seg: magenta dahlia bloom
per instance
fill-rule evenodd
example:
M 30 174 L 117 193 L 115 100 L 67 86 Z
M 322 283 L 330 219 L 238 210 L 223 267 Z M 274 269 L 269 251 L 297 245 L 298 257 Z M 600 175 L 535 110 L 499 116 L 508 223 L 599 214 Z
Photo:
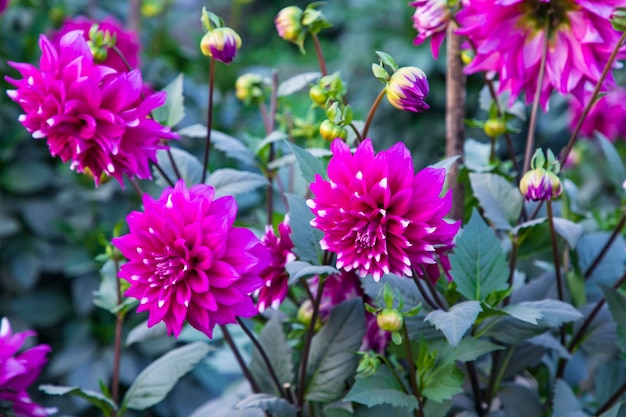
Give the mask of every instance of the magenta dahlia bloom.
M 419 45 L 425 42 L 429 38 L 431 38 L 431 50 L 434 58 L 437 59 L 440 47 L 445 37 L 448 24 L 451 18 L 451 12 L 446 0 L 417 0 L 408 4 L 416 8 L 413 17 L 413 27 L 417 30 L 418 34 L 414 40 L 414 45 Z
M 23 77 L 19 80 L 5 77 L 17 89 L 7 91 L 8 96 L 20 105 L 24 111 L 19 120 L 36 140 L 46 138 L 51 155 L 60 157 L 63 162 L 71 161 L 70 167 L 78 172 L 88 171 L 93 175 L 97 186 L 102 173 L 114 177 L 123 185 L 123 175 L 145 179 L 151 178 L 150 162 L 156 162 L 156 150 L 167 147 L 161 144 L 160 139 L 177 139 L 178 135 L 149 117 L 150 112 L 165 103 L 165 93 L 156 93 L 144 99 L 141 97 L 142 83 L 141 73 L 137 69 L 127 73 L 119 73 L 108 67 L 94 64 L 92 55 L 81 31 L 72 31 L 63 36 L 57 49 L 44 35 L 39 38 L 42 55 L 39 69 L 30 64 L 9 62 Z
M 46 356 L 50 350 L 50 346 L 42 344 L 38 345 L 19 353 L 26 338 L 36 334 L 32 330 L 14 334 L 7 318 L 3 318 L 0 322 L 0 402 L 9 403 L 15 417 L 32 417 L 47 416 L 50 412 L 41 406 L 32 402 L 27 390 L 39 376 L 47 361 Z M 3 415 L 2 410 L 0 406 L 0 415 Z
M 130 283 L 130 287 L 124 294 L 139 300 L 138 312 L 149 311 L 148 326 L 152 327 L 161 320 L 165 323 L 168 333 L 178 336 L 185 321 L 211 338 L 214 326 L 218 324 L 235 323 L 237 317 L 252 317 L 258 313 L 250 295 L 264 284 L 260 274 L 270 262 L 270 253 L 249 229 L 233 227 L 237 212 L 235 199 L 231 196 L 214 199 L 215 193 L 213 187 L 206 185 L 196 185 L 188 189 L 183 180 L 179 180 L 174 187 L 167 187 L 156 201 L 146 193 L 143 198 L 144 212 L 132 212 L 127 217 L 130 233 L 121 237 L 113 239 L 113 243 L 129 261 L 120 268 L 119 276 Z
M 581 131 L 582 135 L 592 139 L 594 131 L 599 131 L 613 142 L 619 139 L 626 140 L 626 107 L 626 88 L 622 87 L 617 87 L 611 90 L 607 94 L 600 97 L 592 108 L 582 124 Z M 584 105 L 576 100 L 571 100 L 570 105 L 570 129 L 573 131 L 584 111 Z M 585 98 L 585 103 L 587 103 L 591 96 L 591 92 L 587 91 Z
M 279 236 L 276 235 L 272 226 L 267 226 L 263 240 L 263 244 L 268 248 L 271 255 L 271 264 L 261 272 L 261 277 L 264 281 L 263 287 L 259 290 L 257 306 L 259 312 L 263 312 L 269 305 L 276 310 L 288 294 L 288 282 L 289 276 L 285 268 L 286 264 L 296 259 L 293 249 L 294 245 L 290 237 L 291 229 L 288 222 L 287 216 L 284 221 L 278 226 Z
M 316 216 L 310 224 L 323 231 L 324 236 L 320 243 L 323 249 L 337 254 L 336 266 L 347 271 L 355 270 L 361 275 L 371 274 L 375 280 L 388 273 L 411 276 L 414 268 L 420 275 L 423 266 L 436 264 L 439 250 L 452 248 L 452 241 L 460 226 L 460 222 L 448 223 L 444 218 L 452 204 L 451 192 L 440 198 L 445 179 L 445 169 L 425 168 L 415 176 L 411 154 L 402 142 L 375 155 L 371 140 L 367 139 L 358 146 L 353 156 L 348 145 L 337 139 L 331 145 L 332 155 L 328 167 L 328 181 L 317 175 L 310 189 L 316 196 L 306 202 Z
M 8 4 L 8 0 L 0 0 L 0 13 L 3 13 L 6 8 Z
M 373 304 L 373 300 L 365 293 L 362 287 L 360 279 L 354 271 L 347 272 L 344 270 L 339 273 L 328 276 L 325 281 L 322 298 L 320 305 L 320 316 L 324 320 L 329 316 L 333 308 L 340 303 L 357 297 L 361 297 L 364 303 Z M 366 311 L 366 329 L 360 349 L 361 351 L 374 350 L 380 353 L 384 351 L 391 337 L 391 334 L 380 329 L 376 321 L 376 315 Z M 311 285 L 313 294 L 317 294 L 318 282 L 316 277 L 311 281 Z
M 528 104 L 533 100 L 538 82 L 541 57 L 545 38 L 549 36 L 545 77 L 540 92 L 540 102 L 543 108 L 547 109 L 550 94 L 555 90 L 565 95 L 570 93 L 583 102 L 585 83 L 596 84 L 621 34 L 611 27 L 610 19 L 615 8 L 626 4 L 623 0 L 467 0 L 457 16 L 460 26 L 458 33 L 467 36 L 476 49 L 476 55 L 464 71 L 469 74 L 484 71 L 495 71 L 500 77 L 499 91 L 510 90 L 512 101 L 524 91 Z M 613 77 L 608 75 L 606 86 L 613 85 Z M 552 17 L 546 33 L 546 19 Z
M 81 30 L 86 41 L 89 41 L 89 31 L 94 24 L 98 25 L 99 31 L 108 32 L 116 38 L 115 45 L 120 51 L 132 68 L 138 68 L 140 64 L 139 53 L 140 53 L 139 38 L 137 32 L 125 30 L 119 22 L 112 18 L 108 17 L 101 21 L 95 21 L 82 16 L 66 20 L 58 31 L 55 32 L 52 38 L 52 42 L 58 49 L 64 35 L 75 30 Z M 117 72 L 128 72 L 129 69 L 119 55 L 113 51 L 109 51 L 105 60 L 99 64 L 115 69 Z
M 386 88 L 386 96 L 390 104 L 400 110 L 412 112 L 422 112 L 430 108 L 426 103 L 425 99 L 429 92 L 429 85 L 425 73 L 420 69 L 416 67 L 402 67 L 392 74 Z

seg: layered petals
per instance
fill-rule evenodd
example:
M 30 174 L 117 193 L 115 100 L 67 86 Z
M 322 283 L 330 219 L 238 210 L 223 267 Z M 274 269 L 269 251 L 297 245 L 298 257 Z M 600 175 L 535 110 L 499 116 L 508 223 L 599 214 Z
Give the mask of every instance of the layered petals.
M 413 17 L 413 27 L 417 30 L 418 34 L 414 40 L 414 45 L 419 45 L 425 42 L 429 38 L 431 38 L 431 48 L 434 59 L 437 59 L 440 47 L 445 37 L 447 27 L 451 17 L 451 12 L 446 0 L 417 0 L 408 4 L 416 8 Z

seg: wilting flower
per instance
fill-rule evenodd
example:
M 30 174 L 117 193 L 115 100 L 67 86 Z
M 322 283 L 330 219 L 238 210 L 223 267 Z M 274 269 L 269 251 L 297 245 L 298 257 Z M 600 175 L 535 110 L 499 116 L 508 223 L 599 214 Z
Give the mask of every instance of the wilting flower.
M 115 19 L 108 17 L 101 21 L 96 21 L 83 17 L 78 17 L 70 20 L 66 20 L 61 28 L 56 32 L 52 38 L 52 42 L 58 50 L 64 35 L 75 30 L 83 30 L 82 34 L 85 40 L 89 41 L 89 32 L 93 25 L 97 23 L 99 32 L 108 32 L 116 39 L 115 44 L 128 63 L 133 69 L 139 67 L 139 48 L 138 33 L 126 30 Z M 109 51 L 105 60 L 99 63 L 105 66 L 112 68 L 119 72 L 127 72 L 130 70 L 119 55 L 113 51 Z
M 143 198 L 144 212 L 132 212 L 127 217 L 130 233 L 121 237 L 113 239 L 113 243 L 129 261 L 120 268 L 119 276 L 131 284 L 125 295 L 139 299 L 138 312 L 149 311 L 148 326 L 150 327 L 161 321 L 165 323 L 168 333 L 178 336 L 185 321 L 211 338 L 214 326 L 218 324 L 235 323 L 237 316 L 251 317 L 258 313 L 250 294 L 262 286 L 263 282 L 259 275 L 271 261 L 267 250 L 249 229 L 233 227 L 237 212 L 235 199 L 229 196 L 214 199 L 215 193 L 213 187 L 201 184 L 187 189 L 183 180 L 179 180 L 174 187 L 167 187 L 156 201 L 145 193 Z
M 413 17 L 413 27 L 419 32 L 414 41 L 414 45 L 419 45 L 426 41 L 431 36 L 431 48 L 434 59 L 438 58 L 440 46 L 445 37 L 448 24 L 451 18 L 451 12 L 446 0 L 418 0 L 410 3 L 410 6 L 416 7 Z
M 460 226 L 459 221 L 451 224 L 443 219 L 451 208 L 452 198 L 450 191 L 440 198 L 445 179 L 445 169 L 425 168 L 415 176 L 411 154 L 402 142 L 375 155 L 371 139 L 365 139 L 352 155 L 349 146 L 340 140 L 335 140 L 330 147 L 333 154 L 328 166 L 328 181 L 318 175 L 310 187 L 316 198 L 306 201 L 315 215 L 311 225 L 323 231 L 324 236 L 320 243 L 323 249 L 337 254 L 336 266 L 348 271 L 355 270 L 361 275 L 371 274 L 378 281 L 383 274 L 390 273 L 411 276 L 414 268 L 419 274 L 423 266 L 436 265 L 438 252 L 451 247 L 452 241 Z
M 50 350 L 50 346 L 42 344 L 38 345 L 19 353 L 26 338 L 36 334 L 32 330 L 14 334 L 7 318 L 2 318 L 0 322 L 0 402 L 9 403 L 12 411 L 18 417 L 35 417 L 48 415 L 51 410 L 46 410 L 41 406 L 32 402 L 27 390 L 39 376 L 47 360 L 46 356 Z M 0 415 L 2 410 L 0 407 Z
M 268 306 L 277 309 L 287 295 L 288 289 L 288 281 L 289 277 L 285 269 L 285 265 L 291 261 L 295 260 L 296 256 L 292 251 L 294 246 L 290 238 L 291 230 L 287 217 L 278 227 L 279 233 L 278 237 L 271 226 L 268 225 L 263 240 L 263 244 L 268 248 L 271 255 L 271 264 L 261 272 L 261 277 L 264 281 L 264 285 L 259 291 L 257 304 L 259 312 L 263 312 Z
M 527 200 L 538 201 L 548 201 L 557 198 L 562 192 L 562 182 L 556 174 L 543 168 L 538 168 L 529 170 L 522 178 L 519 186 L 521 192 Z
M 150 161 L 156 161 L 157 149 L 166 147 L 160 144 L 160 138 L 177 139 L 177 135 L 149 117 L 151 111 L 165 102 L 165 93 L 157 93 L 145 99 L 141 98 L 142 80 L 139 70 L 119 73 L 108 67 L 94 64 L 92 55 L 81 31 L 72 31 L 63 36 L 57 49 L 44 35 L 40 37 L 41 56 L 39 69 L 27 63 L 9 63 L 24 77 L 18 80 L 5 77 L 17 89 L 7 91 L 8 96 L 20 105 L 25 113 L 18 118 L 35 139 L 46 138 L 51 154 L 60 157 L 63 162 L 71 161 L 71 168 L 81 173 L 88 169 L 97 184 L 103 172 L 115 178 L 123 185 L 123 174 L 144 179 L 151 178 Z
M 228 27 L 220 27 L 211 30 L 204 35 L 200 44 L 202 52 L 205 55 L 223 63 L 228 64 L 232 62 L 236 54 L 237 50 L 241 47 L 242 41 L 239 35 L 232 29 Z
M 426 76 L 422 70 L 416 67 L 402 67 L 392 74 L 386 88 L 386 95 L 389 103 L 400 110 L 414 112 L 422 112 L 430 108 L 425 102 L 425 99 L 429 92 L 429 85 Z
M 551 92 L 555 89 L 565 95 L 570 93 L 583 102 L 585 83 L 595 85 L 620 37 L 620 33 L 611 28 L 610 18 L 616 6 L 624 5 L 623 0 L 470 0 L 456 16 L 461 27 L 457 33 L 467 36 L 476 49 L 476 55 L 470 64 L 464 68 L 467 74 L 483 71 L 495 71 L 500 77 L 499 91 L 510 90 L 512 101 L 524 91 L 527 103 L 533 100 L 537 86 L 543 47 L 548 36 L 548 48 L 544 82 L 540 89 L 540 103 L 546 110 Z M 608 75 L 606 86 L 613 84 L 613 77 Z
M 619 139 L 626 140 L 626 112 L 626 88 L 621 87 L 617 87 L 599 98 L 583 122 L 581 129 L 581 134 L 592 139 L 594 131 L 599 131 L 613 142 Z M 570 105 L 570 112 L 571 118 L 570 125 L 570 129 L 573 130 L 582 116 L 584 106 L 576 100 L 571 100 Z M 585 103 L 588 103 L 592 93 L 588 91 L 585 97 Z
M 289 6 L 280 10 L 274 20 L 278 34 L 282 38 L 290 42 L 295 43 L 299 42 L 303 31 L 303 27 L 301 21 L 303 14 L 303 10 L 296 6 Z
M 343 302 L 360 296 L 365 303 L 372 304 L 373 300 L 364 292 L 359 278 L 354 271 L 348 272 L 344 270 L 338 274 L 334 274 L 326 277 L 320 306 L 320 315 L 324 320 L 328 317 L 335 306 Z M 361 346 L 359 350 L 366 351 L 370 349 L 380 353 L 384 351 L 390 339 L 391 335 L 378 327 L 376 316 L 366 311 L 366 329 Z M 312 280 L 311 285 L 313 294 L 317 294 L 318 283 L 317 278 Z

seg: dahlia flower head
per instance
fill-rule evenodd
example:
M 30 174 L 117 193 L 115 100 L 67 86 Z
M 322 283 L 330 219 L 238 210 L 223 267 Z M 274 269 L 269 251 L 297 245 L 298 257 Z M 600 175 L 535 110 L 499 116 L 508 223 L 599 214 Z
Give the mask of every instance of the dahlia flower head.
M 622 87 L 616 87 L 600 97 L 590 110 L 581 127 L 581 134 L 588 138 L 592 138 L 595 131 L 599 131 L 610 140 L 614 142 L 618 140 L 626 140 L 626 112 L 626 88 Z M 570 130 L 574 130 L 583 113 L 584 107 L 581 103 L 576 100 L 570 100 Z M 585 102 L 587 104 L 593 92 L 587 90 Z
M 500 81 L 499 91 L 510 90 L 512 103 L 523 91 L 527 104 L 533 100 L 537 88 L 541 59 L 546 37 L 548 37 L 548 47 L 544 81 L 540 87 L 540 105 L 547 110 L 551 93 L 555 90 L 564 95 L 571 94 L 580 101 L 584 102 L 585 86 L 588 82 L 595 86 L 621 35 L 611 27 L 610 19 L 616 7 L 626 5 L 626 0 L 464 0 L 462 10 L 456 15 L 460 28 L 456 33 L 467 36 L 476 49 L 476 55 L 464 71 L 468 74 L 484 71 L 492 71 L 498 74 Z M 608 88 L 615 83 L 610 73 L 603 85 Z M 553 16 L 554 20 L 550 22 L 548 31 L 546 31 L 546 16 Z
M 150 112 L 165 103 L 165 93 L 161 92 L 142 99 L 142 78 L 139 71 L 117 72 L 112 68 L 95 64 L 83 32 L 78 30 L 63 35 L 57 48 L 44 34 L 40 36 L 39 44 L 42 51 L 39 68 L 27 63 L 8 62 L 21 74 L 22 79 L 4 78 L 17 89 L 7 91 L 8 96 L 22 107 L 24 114 L 20 115 L 19 120 L 35 139 L 46 139 L 51 155 L 60 157 L 63 162 L 71 161 L 70 168 L 78 172 L 90 172 L 93 176 L 97 187 L 102 173 L 116 178 L 123 187 L 123 176 L 151 179 L 150 162 L 156 162 L 156 151 L 166 147 L 160 143 L 160 139 L 179 139 L 178 135 L 149 117 Z
M 241 47 L 242 43 L 241 37 L 232 29 L 228 27 L 218 27 L 206 33 L 203 37 L 200 44 L 202 53 L 206 56 L 210 57 L 222 63 L 229 64 L 233 61 L 238 50 Z
M 400 110 L 412 112 L 422 112 L 431 108 L 426 104 L 425 99 L 429 92 L 429 86 L 427 78 L 424 72 L 420 68 L 410 66 L 400 68 L 391 75 L 386 87 L 386 97 L 390 104 Z
M 148 311 L 148 328 L 163 320 L 169 334 L 179 335 L 185 321 L 211 338 L 215 324 L 236 323 L 236 317 L 252 317 L 258 313 L 250 294 L 264 286 L 260 274 L 270 263 L 270 253 L 250 230 L 233 226 L 237 213 L 237 206 L 233 197 L 228 196 L 215 199 L 215 190 L 209 185 L 197 185 L 187 188 L 183 180 L 179 180 L 174 187 L 167 187 L 156 201 L 146 193 L 143 197 L 144 212 L 130 212 L 127 217 L 130 233 L 112 240 L 114 244 L 129 261 L 120 267 L 119 276 L 130 283 L 125 295 L 139 300 L 137 312 Z
M 32 402 L 27 390 L 39 376 L 47 360 L 46 356 L 50 350 L 50 346 L 43 344 L 37 345 L 19 353 L 27 337 L 34 336 L 36 332 L 28 331 L 17 333 L 13 333 L 10 323 L 7 318 L 1 318 L 0 323 L 0 402 L 6 402 L 12 404 L 12 410 L 17 417 L 36 417 L 49 415 L 52 411 Z
M 344 270 L 338 274 L 334 274 L 326 277 L 320 306 L 320 315 L 322 319 L 326 319 L 330 314 L 333 308 L 337 305 L 343 302 L 357 297 L 361 297 L 364 303 L 373 304 L 373 300 L 365 293 L 362 287 L 360 277 L 353 271 L 348 272 Z M 375 315 L 366 311 L 366 330 L 359 350 L 364 351 L 373 350 L 379 353 L 385 352 L 384 351 L 390 340 L 391 334 L 379 328 Z M 318 278 L 314 278 L 311 282 L 312 291 L 314 295 L 317 294 L 319 282 Z
M 336 267 L 348 271 L 355 271 L 362 276 L 371 274 L 377 282 L 384 273 L 411 276 L 414 269 L 421 277 L 424 272 L 421 267 L 433 265 L 431 279 L 435 280 L 439 277 L 438 258 L 447 258 L 445 253 L 453 247 L 453 239 L 459 230 L 460 222 L 448 223 L 444 218 L 451 208 L 452 196 L 450 191 L 440 197 L 446 176 L 446 169 L 426 168 L 415 174 L 411 154 L 403 143 L 398 143 L 390 148 L 375 154 L 371 140 L 366 138 L 357 148 L 353 155 L 348 145 L 337 139 L 331 145 L 332 155 L 328 167 L 328 181 L 317 173 L 316 180 L 310 185 L 315 197 L 306 202 L 315 215 L 310 225 L 323 231 L 325 237 L 319 242 L 323 249 L 337 254 Z M 442 264 L 445 269 L 449 264 L 446 259 Z
M 440 47 L 445 37 L 448 24 L 451 18 L 451 11 L 447 0 L 417 0 L 408 4 L 416 9 L 412 18 L 414 27 L 418 33 L 414 40 L 414 45 L 419 45 L 425 42 L 429 38 L 431 38 L 431 49 L 433 57 L 437 60 Z
M 549 201 L 557 198 L 561 195 L 563 188 L 562 182 L 556 174 L 543 168 L 536 168 L 528 171 L 521 179 L 519 187 L 522 194 L 527 200 L 538 201 Z
M 285 220 L 278 225 L 278 237 L 271 225 L 267 226 L 262 242 L 269 251 L 271 258 L 271 262 L 261 273 L 261 277 L 264 281 L 264 285 L 258 292 L 258 297 L 257 306 L 259 312 L 263 312 L 268 306 L 277 309 L 287 296 L 289 276 L 285 268 L 286 264 L 295 260 L 296 256 L 293 252 L 294 246 L 290 236 L 292 231 L 289 225 L 289 218 L 285 216 Z
M 55 47 L 59 49 L 63 35 L 76 30 L 81 30 L 86 41 L 89 41 L 89 31 L 94 24 L 98 24 L 99 31 L 108 32 L 116 39 L 115 45 L 132 68 L 137 68 L 140 64 L 139 54 L 140 50 L 138 35 L 135 31 L 126 31 L 119 22 L 109 16 L 101 21 L 95 21 L 85 17 L 80 16 L 75 18 L 65 20 L 63 24 L 59 30 L 55 32 L 52 38 L 52 42 Z M 128 72 L 129 69 L 122 58 L 116 53 L 109 51 L 106 59 L 98 64 L 109 67 L 119 72 Z

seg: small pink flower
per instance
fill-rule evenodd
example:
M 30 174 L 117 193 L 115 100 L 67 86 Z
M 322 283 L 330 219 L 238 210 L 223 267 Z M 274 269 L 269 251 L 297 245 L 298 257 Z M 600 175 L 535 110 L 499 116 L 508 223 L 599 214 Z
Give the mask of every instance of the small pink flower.
M 116 38 L 116 46 L 133 69 L 138 68 L 140 64 L 139 55 L 140 50 L 138 36 L 136 32 L 125 30 L 119 22 L 112 18 L 108 17 L 101 21 L 95 21 L 85 17 L 80 16 L 65 21 L 59 30 L 55 32 L 52 38 L 52 42 L 56 48 L 60 47 L 61 40 L 64 35 L 75 30 L 82 30 L 82 35 L 87 42 L 89 39 L 89 31 L 94 24 L 98 24 L 99 31 L 105 32 L 107 31 Z M 119 55 L 113 51 L 109 51 L 105 60 L 100 64 L 114 69 L 119 72 L 128 72 L 129 69 Z
M 1 318 L 0 323 L 0 402 L 9 402 L 14 413 L 17 417 L 32 417 L 47 416 L 52 411 L 45 409 L 31 400 L 27 390 L 39 376 L 47 361 L 46 356 L 50 350 L 50 346 L 41 344 L 19 353 L 26 338 L 36 334 L 32 330 L 13 334 L 8 318 Z
M 78 172 L 89 171 L 93 176 L 97 186 L 102 173 L 115 177 L 123 186 L 123 175 L 145 179 L 151 178 L 150 162 L 156 162 L 156 150 L 167 147 L 160 143 L 161 139 L 179 139 L 177 135 L 151 118 L 150 112 L 165 102 L 165 93 L 156 93 L 144 99 L 141 97 L 142 79 L 138 70 L 119 73 L 108 67 L 94 64 L 92 55 L 81 31 L 72 31 L 63 36 L 57 49 L 44 35 L 40 37 L 41 56 L 39 69 L 30 64 L 9 62 L 23 76 L 20 80 L 4 78 L 17 89 L 7 91 L 8 96 L 20 105 L 25 112 L 18 118 L 35 139 L 46 138 L 51 155 L 60 157 L 63 162 L 71 161 L 70 167 Z
M 445 169 L 425 168 L 415 176 L 411 154 L 402 142 L 375 155 L 371 139 L 367 139 L 358 146 L 353 156 L 348 145 L 337 139 L 330 145 L 333 154 L 328 167 L 328 181 L 317 175 L 310 189 L 316 196 L 307 203 L 315 215 L 311 225 L 323 231 L 324 236 L 320 243 L 322 249 L 337 253 L 337 268 L 356 271 L 362 276 L 370 274 L 378 281 L 383 274 L 395 274 L 411 276 L 415 269 L 420 276 L 422 267 L 437 264 L 438 252 L 452 248 L 452 241 L 460 226 L 459 222 L 449 223 L 443 218 L 451 208 L 452 198 L 450 191 L 440 198 L 445 179 Z
M 445 37 L 448 24 L 451 18 L 451 12 L 446 0 L 417 0 L 408 4 L 416 8 L 413 17 L 413 27 L 417 30 L 418 34 L 414 40 L 414 45 L 419 45 L 426 41 L 426 39 L 431 38 L 431 50 L 434 58 L 437 59 L 440 47 Z
M 288 282 L 289 276 L 284 268 L 286 264 L 296 259 L 296 257 L 292 250 L 294 246 L 290 237 L 291 229 L 288 223 L 287 216 L 284 221 L 278 225 L 279 235 L 278 237 L 271 226 L 267 226 L 265 235 L 263 239 L 263 244 L 268 248 L 271 255 L 271 264 L 261 272 L 261 277 L 264 281 L 264 285 L 259 291 L 257 304 L 259 312 L 263 312 L 268 306 L 277 309 L 282 302 L 286 298 L 288 291 Z
M 617 87 L 612 89 L 605 95 L 601 96 L 593 106 L 584 121 L 581 128 L 581 134 L 588 138 L 592 138 L 595 131 L 600 132 L 612 141 L 621 140 L 626 140 L 626 112 L 626 88 L 622 87 Z M 570 129 L 573 131 L 582 115 L 584 109 L 584 105 L 576 100 L 570 100 Z M 585 106 L 591 96 L 591 91 L 587 91 L 585 97 Z
M 422 112 L 430 108 L 426 103 L 425 99 L 429 92 L 429 85 L 425 73 L 420 69 L 416 67 L 402 67 L 392 74 L 386 88 L 386 95 L 389 103 L 400 110 L 412 112 Z
M 169 334 L 179 335 L 185 321 L 211 338 L 214 326 L 218 324 L 235 323 L 237 317 L 252 317 L 258 313 L 250 295 L 264 284 L 259 275 L 270 262 L 269 252 L 250 230 L 233 226 L 237 213 L 236 201 L 231 197 L 214 198 L 216 191 L 209 185 L 196 185 L 187 190 L 183 180 L 179 180 L 174 188 L 167 187 L 156 201 L 145 193 L 143 198 L 144 212 L 132 212 L 127 217 L 130 233 L 121 237 L 113 239 L 113 243 L 129 261 L 120 268 L 119 276 L 129 282 L 130 286 L 125 295 L 139 300 L 138 312 L 149 311 L 148 326 L 164 321 Z
M 571 94 L 583 102 L 586 83 L 595 85 L 621 35 L 611 27 L 610 19 L 615 8 L 624 5 L 624 0 L 470 0 L 464 2 L 464 8 L 456 15 L 461 27 L 457 33 L 467 36 L 476 47 L 476 55 L 464 71 L 468 74 L 484 71 L 495 71 L 499 76 L 499 91 L 511 91 L 511 100 L 516 99 L 523 91 L 529 104 L 533 100 L 537 87 L 542 52 L 546 37 L 549 38 L 544 82 L 540 89 L 540 103 L 545 110 L 553 89 L 565 95 Z M 610 86 L 615 82 L 610 74 L 605 85 Z M 546 21 L 550 17 L 549 28 L 546 32 Z

